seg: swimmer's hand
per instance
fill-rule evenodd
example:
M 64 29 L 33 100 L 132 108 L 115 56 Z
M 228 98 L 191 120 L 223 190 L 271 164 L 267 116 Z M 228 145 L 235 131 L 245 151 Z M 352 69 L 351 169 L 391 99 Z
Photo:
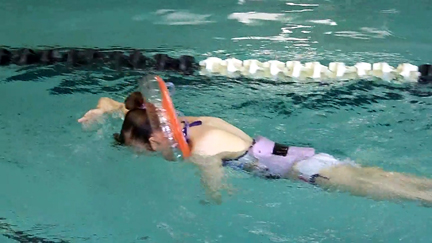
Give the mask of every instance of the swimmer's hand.
M 221 205 L 222 203 L 222 195 L 220 191 L 221 190 L 211 190 L 211 189 L 207 187 L 206 189 L 207 198 L 212 202 L 218 205 Z
M 103 97 L 99 99 L 99 100 L 96 108 L 94 109 L 89 110 L 84 116 L 79 119 L 78 120 L 79 123 L 84 123 L 86 124 L 91 123 L 98 120 L 102 117 L 103 114 L 108 113 L 112 113 L 117 111 L 121 111 L 125 114 L 127 111 L 124 104 L 116 101 L 112 99 L 105 97 Z
M 207 203 L 214 203 L 218 205 L 221 205 L 223 200 L 222 199 L 222 195 L 221 191 L 226 191 L 228 195 L 232 195 L 236 192 L 234 191 L 236 190 L 229 185 L 224 183 L 223 184 L 219 176 L 218 180 L 220 181 L 216 182 L 217 183 L 209 184 L 212 182 L 203 182 L 203 184 L 206 190 L 207 200 L 208 198 Z
M 204 205 L 211 204 L 212 202 L 218 205 L 221 205 L 222 203 L 222 196 L 221 195 L 214 197 L 210 197 L 209 200 L 200 200 L 200 204 Z

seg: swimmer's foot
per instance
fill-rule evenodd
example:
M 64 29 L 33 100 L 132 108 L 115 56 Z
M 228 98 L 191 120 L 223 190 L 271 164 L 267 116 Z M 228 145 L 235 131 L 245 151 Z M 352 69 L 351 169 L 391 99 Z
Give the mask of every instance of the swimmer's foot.
M 88 111 L 84 116 L 79 119 L 78 120 L 79 123 L 83 123 L 86 124 L 91 123 L 98 120 L 104 113 L 102 109 L 100 109 L 96 108 L 98 109 L 93 109 Z

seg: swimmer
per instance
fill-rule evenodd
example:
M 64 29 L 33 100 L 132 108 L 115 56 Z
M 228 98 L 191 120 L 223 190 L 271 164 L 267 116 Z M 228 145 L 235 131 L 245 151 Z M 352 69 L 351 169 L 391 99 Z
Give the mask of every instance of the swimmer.
M 221 191 L 224 187 L 223 183 L 224 167 L 232 167 L 266 179 L 283 179 L 300 180 L 320 187 L 326 190 L 348 192 L 353 195 L 366 197 L 378 200 L 408 200 L 421 202 L 423 206 L 430 206 L 432 202 L 432 179 L 416 177 L 411 175 L 394 172 L 387 172 L 379 168 L 371 167 L 363 167 L 351 160 L 340 160 L 328 154 L 316 152 L 314 148 L 289 146 L 275 142 L 266 137 L 260 136 L 253 138 L 238 128 L 217 117 L 186 117 L 178 117 L 182 122 L 183 133 L 190 148 L 191 156 L 187 160 L 197 165 L 201 173 L 201 181 L 208 197 L 217 203 L 221 203 Z M 115 139 L 119 144 L 145 149 L 147 151 L 158 151 L 168 160 L 173 160 L 167 155 L 171 149 L 161 129 L 153 129 L 150 122 L 154 117 L 156 111 L 154 105 L 146 100 L 140 92 L 133 92 L 123 103 L 104 97 L 99 100 L 96 108 L 88 111 L 78 122 L 83 123 L 90 123 L 102 115 L 117 112 L 125 115 L 120 133 L 113 134 Z

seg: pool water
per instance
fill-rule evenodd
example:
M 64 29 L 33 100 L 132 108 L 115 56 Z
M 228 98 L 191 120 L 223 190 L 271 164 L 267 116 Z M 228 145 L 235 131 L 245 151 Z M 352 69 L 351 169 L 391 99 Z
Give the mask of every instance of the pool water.
M 187 164 L 166 162 L 157 157 L 139 156 L 126 149 L 113 146 L 112 134 L 119 131 L 122 120 L 111 116 L 89 128 L 84 128 L 75 121 L 97 103 L 98 98 L 105 96 L 122 101 L 136 86 L 136 79 L 146 72 L 119 73 L 114 71 L 67 70 L 63 68 L 17 67 L 0 67 L 0 142 L 1 146 L 0 175 L 0 242 L 13 242 L 11 235 L 25 235 L 42 238 L 49 242 L 187 242 L 430 242 L 431 210 L 415 203 L 376 201 L 343 193 L 330 193 L 304 183 L 281 180 L 267 181 L 227 169 L 228 180 L 234 191 L 232 195 L 224 194 L 222 205 L 204 204 L 205 197 L 196 168 Z M 347 63 L 385 61 L 393 65 L 404 62 L 422 64 L 429 61 L 431 35 L 427 32 L 429 1 L 406 2 L 382 1 L 294 1 L 181 1 L 145 1 L 65 2 L 39 1 L 37 5 L 29 1 L 8 2 L 0 0 L 1 9 L 0 44 L 16 47 L 45 45 L 106 47 L 113 46 L 146 48 L 174 55 L 192 54 L 199 59 L 209 55 L 225 57 L 228 53 L 240 59 L 255 58 L 286 60 L 297 58 L 303 61 L 343 61 Z M 193 77 L 184 77 L 167 72 L 160 75 L 177 86 L 173 101 L 184 114 L 220 116 L 253 136 L 264 135 L 279 142 L 313 147 L 341 158 L 350 158 L 366 166 L 377 166 L 390 170 L 431 177 L 432 87 L 425 85 L 392 83 L 358 80 L 335 85 L 298 84 L 259 80 Z M 261 15 L 245 14 L 251 11 L 266 13 Z

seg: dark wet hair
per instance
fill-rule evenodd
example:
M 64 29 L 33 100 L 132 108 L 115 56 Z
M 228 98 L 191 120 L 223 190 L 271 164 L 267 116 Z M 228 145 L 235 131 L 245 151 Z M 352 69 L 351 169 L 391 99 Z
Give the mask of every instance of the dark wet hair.
M 125 99 L 125 107 L 129 110 L 126 114 L 122 125 L 121 132 L 114 134 L 114 138 L 118 144 L 123 145 L 131 145 L 131 143 L 137 141 L 143 143 L 149 151 L 154 151 L 151 147 L 149 140 L 156 128 L 158 130 L 160 126 L 156 111 L 156 107 L 152 104 L 146 101 L 142 94 L 139 92 L 134 92 Z

